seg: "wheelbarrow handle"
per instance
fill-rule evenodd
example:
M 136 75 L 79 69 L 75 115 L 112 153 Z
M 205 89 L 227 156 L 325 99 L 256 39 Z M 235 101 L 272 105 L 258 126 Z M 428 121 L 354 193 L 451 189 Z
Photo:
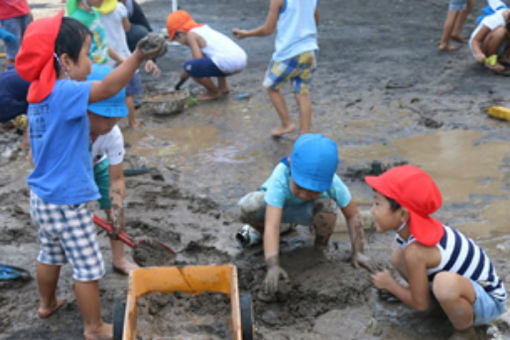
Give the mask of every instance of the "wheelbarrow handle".
M 105 230 L 108 234 L 113 234 L 115 231 L 113 226 L 98 216 L 97 215 L 93 215 L 93 222 L 98 226 Z M 117 235 L 117 236 L 120 240 L 130 247 L 133 248 L 135 245 L 131 238 L 127 233 L 123 232 L 122 232 Z

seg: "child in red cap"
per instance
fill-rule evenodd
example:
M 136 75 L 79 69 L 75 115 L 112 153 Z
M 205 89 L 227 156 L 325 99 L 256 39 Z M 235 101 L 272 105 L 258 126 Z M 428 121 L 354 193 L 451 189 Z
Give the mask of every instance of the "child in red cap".
M 428 309 L 431 301 L 431 292 L 437 300 L 457 331 L 456 336 L 463 336 L 468 339 L 476 335 L 473 326 L 489 323 L 504 312 L 507 295 L 504 286 L 487 254 L 472 240 L 456 230 L 444 225 L 439 221 L 429 216 L 441 207 L 442 199 L 439 190 L 429 175 L 415 166 L 405 165 L 395 167 L 378 176 L 368 176 L 364 179 L 374 190 L 374 201 L 371 209 L 379 232 L 394 230 L 396 234 L 396 241 L 399 245 L 392 254 L 392 264 L 407 281 L 408 285 L 404 286 L 397 282 L 387 270 L 371 275 L 374 285 L 393 294 L 407 305 L 421 311 Z
M 91 133 L 106 133 L 117 119 L 87 114 L 87 106 L 113 96 L 123 88 L 144 59 L 158 56 L 165 51 L 143 40 L 139 42 L 139 48 L 124 62 L 100 81 L 87 81 L 87 76 L 91 71 L 91 62 L 89 55 L 91 44 L 91 33 L 86 26 L 71 18 L 64 18 L 62 11 L 54 17 L 35 20 L 27 29 L 19 52 L 15 60 L 16 69 L 21 77 L 31 83 L 28 92 L 28 125 L 32 154 L 35 167 L 27 179 L 30 190 L 30 205 L 32 221 L 38 226 L 41 248 L 37 260 L 37 280 L 41 299 L 38 311 L 39 318 L 48 318 L 66 302 L 57 298 L 56 291 L 61 266 L 68 262 L 72 264 L 76 298 L 84 320 L 84 336 L 86 340 L 112 339 L 112 325 L 104 323 L 101 318 L 98 280 L 104 275 L 104 264 L 97 240 L 91 213 L 86 203 L 99 198 L 98 189 L 94 181 L 90 148 Z M 159 39 L 160 47 L 165 45 L 164 39 Z

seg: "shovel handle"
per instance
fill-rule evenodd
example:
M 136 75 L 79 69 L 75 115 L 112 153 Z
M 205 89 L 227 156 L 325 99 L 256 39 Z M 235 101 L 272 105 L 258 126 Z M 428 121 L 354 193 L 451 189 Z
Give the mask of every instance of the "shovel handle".
M 113 234 L 115 231 L 113 226 L 109 223 L 105 221 L 97 215 L 93 215 L 93 222 L 98 226 L 105 230 L 108 234 Z M 127 233 L 123 232 L 122 232 L 117 235 L 117 236 L 120 240 L 131 248 L 133 248 L 135 245 L 131 238 Z

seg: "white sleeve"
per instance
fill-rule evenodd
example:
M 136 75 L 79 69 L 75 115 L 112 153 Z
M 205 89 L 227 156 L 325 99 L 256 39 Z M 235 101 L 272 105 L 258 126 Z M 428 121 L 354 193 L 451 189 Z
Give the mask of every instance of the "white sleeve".
M 119 10 L 119 15 L 121 18 L 125 18 L 128 17 L 128 13 L 127 9 L 125 5 L 119 1 L 117 4 L 118 12 Z

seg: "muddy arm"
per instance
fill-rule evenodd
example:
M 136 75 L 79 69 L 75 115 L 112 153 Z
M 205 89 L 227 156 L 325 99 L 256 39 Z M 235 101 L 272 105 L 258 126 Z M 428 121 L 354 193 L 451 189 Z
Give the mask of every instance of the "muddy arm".
M 345 207 L 341 209 L 344 216 L 346 220 L 351 243 L 352 248 L 353 256 L 358 252 L 362 253 L 364 249 L 363 241 L 364 237 L 364 232 L 362 223 L 362 219 L 359 211 L 353 200 Z
M 265 221 L 264 236 L 264 252 L 266 263 L 269 259 L 274 258 L 278 259 L 279 255 L 279 246 L 280 230 L 280 226 L 282 215 L 282 209 L 275 207 L 271 205 L 267 204 L 266 207 Z

